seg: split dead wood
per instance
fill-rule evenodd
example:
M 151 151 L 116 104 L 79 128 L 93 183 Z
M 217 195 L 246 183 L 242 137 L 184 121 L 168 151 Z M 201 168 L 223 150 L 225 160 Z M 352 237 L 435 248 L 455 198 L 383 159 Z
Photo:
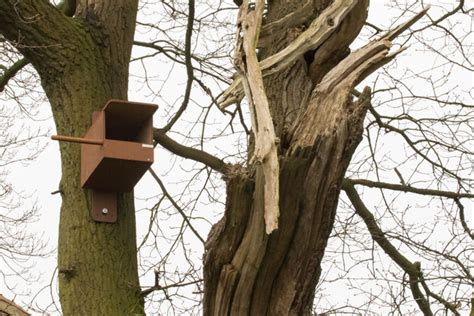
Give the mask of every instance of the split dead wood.
M 343 22 L 345 17 L 352 11 L 361 0 L 337 0 L 310 24 L 311 25 L 301 34 L 291 44 L 281 51 L 265 59 L 259 63 L 263 78 L 264 77 L 280 71 L 293 63 L 305 53 L 310 50 L 314 50 L 323 45 L 328 38 L 338 29 Z M 236 78 L 232 84 L 224 91 L 217 101 L 220 108 L 223 109 L 233 104 L 242 100 L 244 93 L 241 78 Z M 393 40 L 410 27 L 425 15 L 430 8 L 428 5 L 425 9 L 404 23 L 380 37 L 377 41 L 385 40 L 389 42 Z
M 276 21 L 263 25 L 259 35 L 257 47 L 259 48 L 268 46 L 271 42 L 274 33 L 280 32 L 285 29 L 291 28 L 302 24 L 302 21 L 306 21 L 310 17 L 313 12 L 313 0 L 307 0 L 301 7 L 292 12 L 280 19 Z
M 259 63 L 260 68 L 263 76 L 266 76 L 278 72 L 293 63 L 307 51 L 316 49 L 318 47 L 335 32 L 343 20 L 356 5 L 359 0 L 337 0 L 311 23 L 309 27 L 292 42 L 291 44 L 281 51 L 267 58 Z M 241 100 L 244 95 L 241 78 L 237 78 L 225 91 L 218 100 L 218 106 L 222 109 Z
M 256 47 L 264 9 L 264 0 L 256 0 L 254 9 L 250 10 L 249 1 L 245 0 L 240 8 L 238 20 L 238 36 L 236 48 L 235 63 L 240 74 L 244 89 L 249 105 L 252 122 L 252 129 L 255 136 L 255 150 L 250 162 L 256 164 L 258 168 L 262 168 L 263 174 L 263 183 L 255 183 L 264 186 L 263 194 L 264 208 L 265 230 L 268 235 L 273 231 L 278 228 L 279 206 L 279 166 L 277 148 L 277 140 L 267 98 L 264 87 L 263 79 L 256 52 Z
M 312 23 L 309 28 L 287 47 L 281 51 L 259 63 L 256 52 L 264 7 L 264 0 L 255 0 L 254 7 L 249 6 L 249 0 L 246 0 L 240 8 L 238 20 L 238 32 L 235 57 L 235 63 L 240 75 L 223 95 L 220 105 L 225 107 L 229 101 L 241 98 L 242 88 L 248 100 L 255 137 L 255 151 L 250 163 L 255 164 L 263 171 L 263 179 L 256 179 L 264 182 L 255 184 L 264 188 L 263 192 L 265 228 L 267 234 L 278 228 L 279 206 L 279 166 L 277 149 L 278 141 L 275 133 L 267 97 L 264 89 L 263 76 L 279 71 L 288 66 L 307 51 L 320 46 L 339 27 L 346 17 L 358 5 L 365 4 L 365 0 L 343 1 L 337 0 Z M 391 41 L 424 16 L 429 8 L 426 9 L 381 37 L 349 55 L 327 74 L 313 92 L 313 104 L 324 104 L 331 91 L 344 100 L 348 97 L 346 92 L 351 90 L 361 81 L 374 71 L 394 58 L 403 48 L 390 54 Z M 314 142 L 315 133 L 314 128 L 318 126 L 328 126 L 328 124 L 317 124 L 318 116 L 313 113 L 308 117 L 308 111 L 316 111 L 310 107 L 305 114 L 307 124 L 297 124 L 293 133 L 295 142 L 293 148 L 308 146 Z M 338 119 L 335 113 L 333 119 Z

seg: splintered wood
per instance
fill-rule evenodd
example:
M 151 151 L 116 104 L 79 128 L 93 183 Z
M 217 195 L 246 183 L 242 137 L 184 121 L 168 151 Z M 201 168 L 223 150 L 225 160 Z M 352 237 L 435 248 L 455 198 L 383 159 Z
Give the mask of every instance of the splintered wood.
M 277 150 L 277 145 L 278 141 L 276 137 L 268 102 L 264 87 L 262 75 L 256 53 L 256 49 L 261 22 L 264 9 L 264 0 L 256 0 L 253 10 L 250 10 L 249 1 L 245 0 L 240 7 L 238 19 L 238 32 L 235 56 L 235 64 L 241 76 L 245 94 L 247 98 L 250 110 L 252 122 L 252 129 L 255 136 L 255 147 L 254 154 L 250 162 L 257 164 L 257 168 L 262 168 L 263 174 L 263 179 L 257 179 L 256 185 L 264 185 L 263 201 L 265 224 L 265 230 L 268 235 L 273 231 L 278 228 L 279 206 L 279 166 Z
M 350 14 L 354 13 L 356 18 L 367 9 L 368 0 L 336 0 L 319 16 L 290 45 L 259 63 L 256 52 L 264 9 L 264 0 L 255 0 L 251 6 L 249 0 L 244 0 L 240 7 L 237 25 L 237 40 L 234 61 L 240 75 L 218 100 L 219 106 L 223 108 L 241 99 L 243 89 L 249 105 L 255 142 L 254 154 L 249 163 L 257 165 L 256 187 L 263 188 L 263 197 L 255 196 L 256 206 L 264 208 L 265 228 L 267 235 L 278 228 L 279 208 L 279 165 L 277 149 L 279 140 L 276 136 L 262 77 L 275 73 L 289 66 L 298 58 L 309 50 L 314 50 L 327 42 Z M 369 74 L 394 58 L 403 48 L 390 54 L 390 48 L 394 39 L 426 14 L 428 7 L 426 9 L 376 40 L 353 52 L 322 78 L 312 94 L 314 98 L 322 98 L 316 103 L 321 105 L 325 102 L 335 103 L 334 98 L 348 99 L 350 90 Z M 301 147 L 312 144 L 314 140 L 309 135 L 314 135 L 314 128 L 326 124 L 314 124 L 318 117 L 310 114 L 305 123 L 297 127 L 295 141 Z M 280 23 L 291 23 L 286 19 Z
M 314 50 L 325 42 L 338 28 L 344 19 L 354 8 L 357 4 L 359 0 L 336 0 L 313 21 L 305 31 L 287 47 L 281 51 L 265 59 L 259 63 L 259 71 L 263 77 L 277 72 L 292 64 L 306 52 L 310 50 Z M 243 92 L 242 89 L 242 78 L 237 78 L 218 99 L 218 104 L 220 108 L 224 108 L 241 100 Z M 245 3 L 248 5 L 248 1 L 240 6 L 239 17 L 239 29 L 242 33 L 237 33 L 236 57 L 239 58 L 239 52 L 243 54 L 241 46 L 242 42 L 241 35 L 247 33 L 244 37 L 248 35 L 249 30 L 242 29 L 242 22 L 247 21 L 248 25 L 254 23 L 248 15 L 257 16 L 257 3 L 254 11 L 250 12 L 245 6 Z M 257 35 L 253 44 L 257 45 L 259 39 Z M 280 24 L 289 23 L 285 17 Z M 268 27 L 265 27 L 261 32 L 268 33 Z M 261 16 L 257 17 L 261 22 Z M 247 12 L 245 15 L 243 11 Z

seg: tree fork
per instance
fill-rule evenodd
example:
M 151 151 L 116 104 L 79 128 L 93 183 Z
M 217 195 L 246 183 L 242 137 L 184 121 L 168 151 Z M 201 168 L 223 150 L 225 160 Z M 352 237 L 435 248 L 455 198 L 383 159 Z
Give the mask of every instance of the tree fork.
M 397 36 L 425 14 L 423 12 L 379 39 L 352 53 L 330 70 L 320 69 L 325 74 L 310 95 L 292 95 L 294 104 L 282 103 L 278 91 L 290 93 L 287 89 L 288 83 L 283 78 L 290 78 L 302 87 L 309 79 L 299 68 L 298 62 L 287 70 L 284 77 L 275 74 L 266 79 L 266 88 L 273 92 L 268 94 L 272 113 L 281 112 L 280 105 L 291 106 L 298 111 L 290 127 L 279 130 L 286 133 L 285 150 L 280 152 L 280 215 L 279 228 L 269 236 L 264 235 L 263 207 L 259 192 L 263 189 L 258 179 L 263 175 L 251 165 L 227 181 L 227 202 L 224 217 L 211 231 L 206 246 L 204 269 L 205 292 L 204 315 L 311 315 L 315 288 L 321 272 L 320 265 L 334 219 L 343 178 L 355 149 L 362 138 L 364 117 L 370 105 L 371 91 L 366 87 L 357 100 L 352 100 L 351 92 L 358 83 L 375 70 L 394 58 L 398 52 L 390 54 L 391 40 Z M 359 12 L 351 22 L 353 28 L 361 28 L 367 15 Z M 357 10 L 366 10 L 368 2 L 358 2 Z M 274 116 L 275 124 L 282 124 L 279 117 Z M 271 16 L 271 5 L 267 15 Z M 318 71 L 316 66 L 312 71 Z

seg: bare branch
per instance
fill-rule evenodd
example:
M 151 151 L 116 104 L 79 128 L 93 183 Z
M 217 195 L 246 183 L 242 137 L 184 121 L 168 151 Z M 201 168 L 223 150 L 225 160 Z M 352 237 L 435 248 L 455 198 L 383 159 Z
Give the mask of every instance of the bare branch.
M 384 232 L 380 228 L 371 212 L 367 208 L 361 199 L 354 186 L 350 181 L 344 180 L 342 186 L 342 188 L 346 193 L 349 199 L 353 205 L 356 212 L 364 221 L 373 239 L 395 263 L 407 273 L 409 277 L 411 290 L 415 301 L 424 315 L 433 315 L 429 303 L 426 298 L 422 293 L 419 287 L 420 279 L 422 277 L 421 268 L 421 264 L 417 262 L 412 263 L 401 253 L 390 242 L 385 236 Z
M 425 189 L 412 187 L 410 185 L 396 184 L 372 181 L 364 179 L 344 179 L 348 182 L 353 185 L 361 185 L 373 188 L 379 188 L 412 193 L 431 196 L 436 196 L 449 198 L 453 199 L 466 198 L 474 198 L 474 194 L 466 193 L 462 193 L 447 191 L 429 189 Z
M 374 116 L 376 122 L 381 128 L 385 128 L 387 130 L 392 131 L 400 135 L 413 150 L 415 152 L 419 155 L 425 160 L 434 166 L 438 168 L 457 179 L 460 179 L 458 175 L 453 171 L 448 169 L 439 162 L 432 160 L 428 155 L 424 153 L 417 147 L 415 142 L 410 139 L 410 138 L 404 130 L 398 128 L 384 122 L 381 117 L 379 113 L 375 110 L 373 106 L 370 106 L 369 109 L 370 113 Z
M 204 151 L 182 145 L 167 136 L 163 130 L 157 129 L 155 127 L 153 134 L 154 140 L 159 144 L 171 152 L 177 155 L 187 159 L 191 159 L 196 161 L 202 163 L 207 166 L 218 172 L 225 174 L 229 171 L 230 165 L 226 163 L 222 160 Z
M 22 58 L 16 62 L 9 68 L 5 70 L 2 76 L 0 76 L 0 93 L 4 90 L 10 79 L 14 77 L 17 73 L 27 65 L 29 64 L 29 62 L 26 58 Z
M 153 178 L 155 179 L 163 193 L 181 215 L 188 226 L 198 239 L 204 244 L 205 242 L 204 240 L 193 226 L 190 221 L 186 214 L 185 214 L 183 210 L 176 202 L 166 189 L 166 188 L 161 180 L 154 171 L 150 167 L 149 171 Z
M 459 198 L 454 198 L 455 202 L 457 205 L 459 209 L 460 218 L 461 224 L 465 232 L 469 235 L 472 240 L 474 240 L 474 235 L 473 230 L 472 230 L 469 228 L 465 219 L 465 216 L 464 207 L 459 200 Z
M 420 281 L 424 290 L 425 290 L 426 294 L 432 297 L 438 301 L 445 306 L 446 311 L 449 310 L 455 315 L 460 315 L 458 311 L 456 309 L 457 307 L 453 304 L 447 301 L 443 298 L 435 293 L 434 293 L 431 291 L 423 277 L 421 277 Z
M 194 22 L 195 6 L 195 0 L 189 0 L 188 4 L 189 8 L 188 19 L 185 38 L 185 60 L 187 76 L 187 81 L 183 100 L 181 105 L 177 112 L 171 119 L 166 126 L 162 128 L 165 133 L 171 129 L 172 127 L 178 120 L 187 107 L 189 102 L 191 93 L 192 85 L 194 77 L 193 71 L 191 51 L 191 42 Z
M 160 290 L 166 290 L 171 288 L 182 287 L 197 284 L 202 282 L 202 279 L 188 282 L 179 282 L 168 285 L 162 286 L 159 283 L 159 275 L 160 275 L 159 271 L 155 271 L 155 285 L 145 290 L 141 291 L 140 296 L 140 297 L 144 298 L 148 295 L 155 291 Z

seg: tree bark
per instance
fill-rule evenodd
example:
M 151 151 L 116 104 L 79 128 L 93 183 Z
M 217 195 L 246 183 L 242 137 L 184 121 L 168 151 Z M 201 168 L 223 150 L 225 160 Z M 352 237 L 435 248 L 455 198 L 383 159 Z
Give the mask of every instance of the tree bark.
M 263 215 L 264 208 L 260 185 L 262 172 L 252 164 L 245 168 L 238 168 L 227 175 L 227 203 L 223 219 L 213 227 L 207 241 L 204 265 L 204 278 L 205 286 L 204 315 L 311 315 L 315 288 L 320 276 L 320 264 L 333 223 L 343 176 L 354 151 L 362 136 L 362 125 L 371 91 L 366 89 L 358 100 L 352 101 L 351 91 L 364 75 L 363 69 L 368 69 L 371 56 L 357 60 L 353 58 L 356 66 L 336 67 L 347 53 L 335 61 L 333 55 L 319 52 L 320 58 L 332 58 L 330 69 L 324 60 L 318 59 L 316 64 L 311 63 L 318 50 L 308 52 L 283 71 L 265 78 L 265 88 L 268 97 L 277 135 L 281 140 L 279 151 L 280 169 L 280 211 L 279 228 L 269 236 L 265 234 Z M 358 33 L 366 19 L 368 1 L 356 1 L 356 4 L 339 28 L 319 49 L 345 51 Z M 302 20 L 292 27 L 275 32 L 267 47 L 262 50 L 261 58 L 273 55 L 284 48 L 303 31 L 307 25 L 329 5 L 329 1 L 313 1 L 309 21 Z M 266 24 L 276 22 L 297 9 L 301 1 L 272 1 L 269 5 Z M 324 83 L 325 75 L 331 79 Z
M 268 236 L 264 232 L 263 222 L 262 175 L 260 169 L 252 165 L 227 173 L 227 203 L 223 219 L 212 228 L 205 246 L 204 269 L 204 315 L 311 315 L 316 286 L 321 272 L 320 264 L 333 224 L 343 177 L 356 147 L 362 138 L 364 117 L 370 104 L 371 92 L 367 86 L 355 101 L 352 96 L 355 86 L 374 71 L 394 58 L 403 49 L 390 53 L 391 41 L 426 14 L 426 9 L 374 41 L 351 53 L 348 48 L 367 18 L 368 0 L 336 0 L 328 7 L 320 7 L 321 2 L 314 3 L 315 17 L 323 10 L 344 10 L 350 8 L 350 12 L 341 19 L 336 19 L 338 12 L 331 16 L 320 14 L 327 24 L 315 21 L 329 37 L 282 72 L 266 78 L 266 88 L 278 137 L 281 139 L 279 151 L 280 169 L 280 212 L 279 229 Z M 263 56 L 281 51 L 292 37 L 297 38 L 304 29 L 304 25 L 276 36 L 273 44 L 263 51 Z M 287 5 L 291 8 L 295 3 L 284 0 L 270 2 L 268 13 L 269 23 L 275 23 L 272 19 L 274 12 L 286 14 Z M 275 13 L 277 21 L 282 18 Z
M 27 0 L 18 1 L 0 0 L 0 32 L 15 45 L 37 70 L 51 105 L 58 134 L 73 136 L 83 136 L 90 125 L 92 112 L 101 109 L 109 99 L 127 99 L 128 77 L 128 64 L 130 59 L 138 1 L 95 0 L 77 1 L 77 5 L 74 18 L 68 17 L 47 1 Z M 80 145 L 60 142 L 62 176 L 60 187 L 62 198 L 59 233 L 58 266 L 60 297 L 63 315 L 115 315 L 144 314 L 138 279 L 136 249 L 135 217 L 132 193 L 118 194 L 118 219 L 116 224 L 95 223 L 90 217 L 91 197 L 89 190 L 82 189 L 80 183 Z

